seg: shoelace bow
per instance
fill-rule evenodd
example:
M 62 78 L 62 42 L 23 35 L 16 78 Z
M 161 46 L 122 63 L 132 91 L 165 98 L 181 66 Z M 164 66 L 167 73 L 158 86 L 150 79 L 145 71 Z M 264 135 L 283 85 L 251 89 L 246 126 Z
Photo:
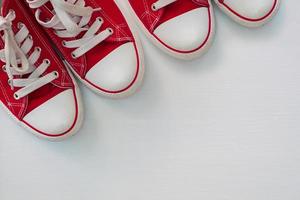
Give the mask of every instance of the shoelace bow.
M 15 35 L 12 29 L 12 22 L 15 18 L 15 12 L 11 10 L 6 17 L 0 16 L 0 32 L 3 32 L 3 40 L 5 45 L 4 49 L 0 50 L 0 58 L 5 64 L 2 68 L 4 72 L 6 72 L 9 78 L 8 82 L 12 90 L 16 87 L 21 88 L 14 93 L 14 98 L 19 99 L 29 94 L 43 86 L 55 80 L 58 76 L 58 72 L 53 72 L 46 75 L 42 77 L 40 77 L 47 69 L 50 65 L 50 60 L 45 60 L 39 67 L 35 68 L 33 65 L 37 62 L 39 58 L 41 53 L 41 48 L 37 47 L 28 58 L 27 55 L 33 46 L 33 42 L 28 30 L 24 24 L 18 24 L 19 32 Z M 26 78 L 15 78 L 15 76 L 21 77 L 24 75 L 30 75 Z M 21 48 L 19 45 L 22 43 Z
M 82 32 L 85 32 L 83 36 L 79 39 L 74 40 L 70 41 L 63 41 L 63 45 L 68 48 L 76 48 L 72 53 L 72 58 L 77 58 L 83 55 L 102 42 L 114 33 L 113 32 L 112 28 L 108 28 L 103 31 L 99 32 L 100 29 L 103 23 L 103 18 L 97 18 L 89 28 L 88 24 L 90 21 L 93 13 L 102 9 L 100 8 L 93 8 L 85 6 L 85 0 L 27 0 L 27 2 L 31 8 L 36 9 L 35 17 L 40 24 L 45 27 L 54 29 L 57 35 L 61 38 L 68 38 L 75 37 L 79 36 Z M 40 19 L 41 12 L 42 11 L 38 8 L 50 2 L 54 10 L 55 14 L 50 20 L 45 22 Z
M 179 0 L 157 0 L 156 2 L 152 4 L 152 10 L 156 11 L 169 5 Z M 207 0 L 193 0 L 194 3 L 205 6 L 207 5 Z

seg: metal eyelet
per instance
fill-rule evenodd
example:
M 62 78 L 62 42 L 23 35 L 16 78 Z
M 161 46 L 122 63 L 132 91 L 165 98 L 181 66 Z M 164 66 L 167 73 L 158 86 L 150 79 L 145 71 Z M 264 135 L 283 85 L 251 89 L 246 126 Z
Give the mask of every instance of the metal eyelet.
M 6 72 L 6 65 L 3 65 L 2 68 L 3 71 Z
M 154 4 L 152 4 L 151 7 L 152 11 L 157 11 L 156 5 Z
M 63 39 L 62 44 L 65 48 L 66 46 L 66 41 L 64 40 Z
M 44 61 L 42 61 L 48 65 L 50 65 L 51 61 L 48 59 L 44 59 Z
M 35 47 L 35 50 L 39 52 L 41 52 L 41 50 L 42 52 L 41 47 Z
M 57 79 L 59 77 L 59 73 L 56 71 L 53 72 L 53 73 L 56 77 Z
M 9 84 L 7 85 L 12 86 L 12 82 L 9 78 L 8 83 Z
M 112 28 L 107 28 L 107 30 L 110 32 L 111 36 L 114 32 Z
M 14 93 L 14 98 L 17 100 L 21 99 L 20 98 L 18 94 L 16 93 Z
M 33 39 L 32 35 L 28 35 L 28 37 L 30 40 L 34 40 Z
M 73 53 L 71 53 L 71 55 L 73 59 L 77 59 L 77 56 Z
M 17 25 L 18 29 L 20 29 L 25 26 L 24 25 L 22 22 L 18 22 Z
M 103 22 L 103 18 L 99 17 L 95 18 L 100 22 Z

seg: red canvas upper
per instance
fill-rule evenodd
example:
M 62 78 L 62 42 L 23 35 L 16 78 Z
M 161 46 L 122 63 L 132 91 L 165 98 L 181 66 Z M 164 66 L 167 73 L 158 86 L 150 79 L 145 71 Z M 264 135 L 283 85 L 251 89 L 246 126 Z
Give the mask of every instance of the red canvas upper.
M 39 59 L 36 63 L 36 67 L 37 66 L 42 63 L 44 59 L 50 59 L 51 64 L 48 68 L 44 74 L 47 74 L 51 72 L 56 71 L 59 73 L 59 77 L 52 82 L 35 91 L 27 96 L 22 98 L 18 100 L 15 99 L 13 94 L 20 88 L 15 88 L 12 90 L 8 83 L 8 77 L 6 73 L 1 70 L 0 73 L 0 100 L 17 118 L 21 120 L 24 116 L 34 109 L 63 91 L 67 89 L 74 89 L 74 85 L 69 75 L 64 66 L 57 55 L 52 49 L 48 41 L 46 36 L 37 23 L 36 23 L 31 14 L 28 14 L 25 5 L 22 1 L 16 0 L 4 0 L 2 4 L 2 15 L 6 16 L 11 8 L 16 12 L 16 18 L 13 22 L 13 31 L 16 33 L 18 30 L 17 26 L 18 22 L 25 24 L 29 31 L 33 39 L 34 43 L 34 47 L 41 47 L 41 55 Z M 4 44 L 3 40 L 0 40 L 0 49 L 4 49 Z M 0 66 L 3 66 L 5 64 L 0 59 Z
M 196 9 L 202 7 L 208 7 L 210 6 L 208 2 L 208 0 L 179 0 L 157 11 L 153 11 L 152 8 L 152 4 L 156 2 L 158 0 L 129 0 L 130 3 L 135 12 L 144 25 L 151 33 L 161 24 L 169 20 L 194 9 Z
M 83 79 L 85 78 L 87 72 L 96 64 L 115 49 L 128 42 L 135 42 L 132 34 L 124 17 L 115 3 L 114 0 L 85 0 L 87 6 L 94 8 L 103 8 L 99 11 L 94 12 L 90 21 L 90 25 L 95 21 L 98 16 L 104 19 L 104 23 L 98 33 L 108 28 L 113 28 L 113 35 L 89 51 L 84 55 L 78 58 L 74 59 L 71 54 L 74 49 L 64 47 L 62 43 L 65 38 L 63 39 L 57 36 L 52 29 L 44 29 L 67 61 L 80 77 Z M 45 21 L 53 16 L 52 7 L 49 3 L 40 8 L 41 12 L 41 19 Z M 69 38 L 69 40 L 74 40 L 79 38 Z M 33 14 L 36 10 L 31 10 Z M 82 35 L 79 35 L 80 38 Z M 27 0 L 23 0 L 24 2 Z

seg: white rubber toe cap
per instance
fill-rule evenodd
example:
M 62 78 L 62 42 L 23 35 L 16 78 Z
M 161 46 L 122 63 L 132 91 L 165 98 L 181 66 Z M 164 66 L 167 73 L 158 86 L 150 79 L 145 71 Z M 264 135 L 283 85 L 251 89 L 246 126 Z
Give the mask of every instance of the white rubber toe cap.
M 70 130 L 74 124 L 76 116 L 76 105 L 73 93 L 73 90 L 69 89 L 57 95 L 51 99 L 41 105 L 32 111 L 23 118 L 24 121 L 31 126 L 36 129 L 40 132 L 53 136 L 63 134 Z
M 209 13 L 208 8 L 202 7 L 204 8 L 198 8 L 190 11 L 167 21 L 163 23 L 154 30 L 154 34 L 164 43 L 168 46 L 179 51 L 191 51 L 195 50 L 201 46 L 205 41 L 209 33 Z
M 225 3 L 232 9 L 240 15 L 247 18 L 254 19 L 259 19 L 265 17 L 271 11 L 274 6 L 275 2 L 275 0 L 252 0 L 248 1 L 242 0 L 225 0 Z
M 92 68 L 88 72 L 86 75 L 86 79 L 94 85 L 103 90 L 110 92 L 114 92 L 123 90 L 129 86 L 135 78 L 137 71 L 137 56 L 135 48 L 133 42 L 128 43 L 124 44 L 112 52 L 100 61 Z

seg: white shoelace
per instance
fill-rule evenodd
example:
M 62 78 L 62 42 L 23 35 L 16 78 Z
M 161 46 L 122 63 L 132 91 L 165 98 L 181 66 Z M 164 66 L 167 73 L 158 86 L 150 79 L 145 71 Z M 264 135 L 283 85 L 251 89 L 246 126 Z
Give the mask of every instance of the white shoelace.
M 173 3 L 177 1 L 178 0 L 160 0 L 156 1 L 156 2 L 152 4 L 152 10 L 156 11 Z
M 5 45 L 4 49 L 0 49 L 0 58 L 5 64 L 2 68 L 7 74 L 9 79 L 8 83 L 13 91 L 14 87 L 22 88 L 14 93 L 14 98 L 19 99 L 24 97 L 36 90 L 49 83 L 56 79 L 58 77 L 58 73 L 56 71 L 48 74 L 42 77 L 40 77 L 47 69 L 50 64 L 49 60 L 45 59 L 41 65 L 36 68 L 35 69 L 34 65 L 38 60 L 40 56 L 41 52 L 41 48 L 36 47 L 32 53 L 28 58 L 27 55 L 33 47 L 33 42 L 32 37 L 29 33 L 28 29 L 24 24 L 20 23 L 18 25 L 19 31 L 15 35 L 12 29 L 12 22 L 15 18 L 15 13 L 12 9 L 5 18 L 0 15 L 0 32 L 4 33 L 2 38 Z M 23 75 L 30 75 L 26 78 L 22 78 Z M 16 75 L 19 78 L 15 78 Z
M 94 9 L 90 7 L 85 7 L 85 0 L 27 0 L 27 2 L 31 8 L 36 9 L 35 17 L 40 24 L 45 27 L 54 29 L 57 35 L 62 38 L 67 38 L 76 37 L 84 31 L 85 33 L 80 39 L 69 41 L 63 41 L 63 45 L 68 48 L 76 48 L 72 53 L 72 58 L 77 58 L 83 55 L 102 42 L 114 33 L 110 27 L 99 33 L 97 33 L 100 29 L 103 23 L 103 19 L 99 18 L 88 28 L 88 24 L 91 19 L 93 12 L 100 11 L 101 8 Z M 41 10 L 37 9 L 44 5 L 49 2 L 50 2 L 54 10 L 55 14 L 49 21 L 45 22 L 40 19 Z

